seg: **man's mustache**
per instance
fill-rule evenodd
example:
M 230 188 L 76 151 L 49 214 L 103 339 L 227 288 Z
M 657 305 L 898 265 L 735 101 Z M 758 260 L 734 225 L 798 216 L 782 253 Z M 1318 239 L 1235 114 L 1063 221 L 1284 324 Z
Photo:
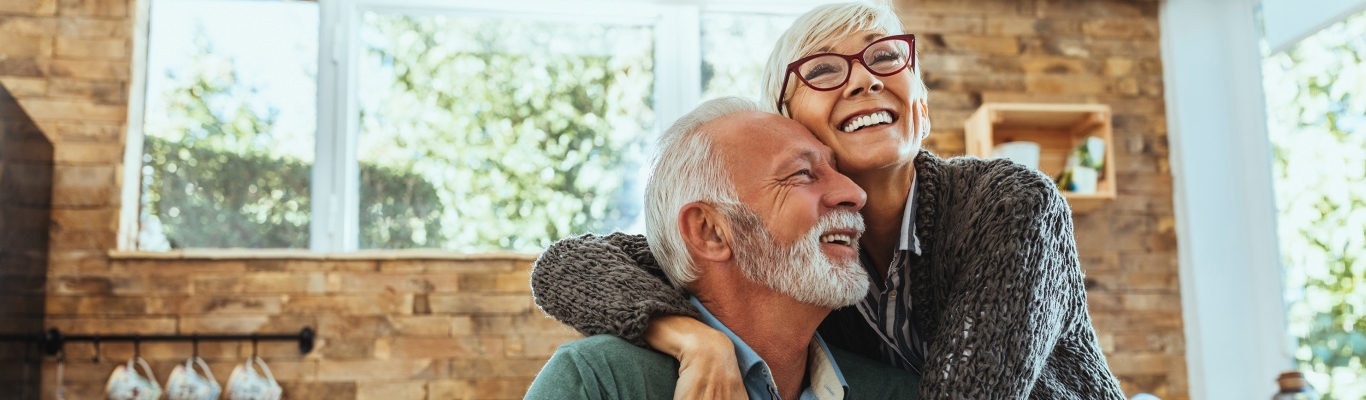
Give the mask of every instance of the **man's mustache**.
M 842 209 L 839 209 L 821 217 L 818 221 L 815 227 L 810 230 L 807 236 L 808 240 L 819 242 L 821 237 L 828 232 L 837 231 L 853 231 L 850 245 L 857 251 L 859 240 L 865 229 L 865 224 L 860 214 L 856 212 Z

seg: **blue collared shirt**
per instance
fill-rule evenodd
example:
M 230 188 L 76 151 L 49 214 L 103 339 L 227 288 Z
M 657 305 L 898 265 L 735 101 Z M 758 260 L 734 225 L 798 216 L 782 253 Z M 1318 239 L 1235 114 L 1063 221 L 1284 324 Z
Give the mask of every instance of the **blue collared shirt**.
M 750 400 L 781 400 L 767 363 L 739 337 L 712 315 L 709 311 L 695 296 L 689 295 L 689 299 L 700 312 L 702 322 L 726 335 L 734 345 L 739 368 Z M 810 384 L 800 393 L 800 400 L 820 400 L 845 399 L 848 386 L 834 359 L 819 334 L 815 334 L 808 347 L 807 372 Z

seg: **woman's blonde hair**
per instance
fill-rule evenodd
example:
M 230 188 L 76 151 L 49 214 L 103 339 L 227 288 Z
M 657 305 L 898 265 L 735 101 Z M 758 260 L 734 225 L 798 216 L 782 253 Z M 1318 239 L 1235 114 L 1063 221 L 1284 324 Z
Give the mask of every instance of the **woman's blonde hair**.
M 786 69 L 788 64 L 802 57 L 818 52 L 821 48 L 830 46 L 854 33 L 866 31 L 880 31 L 888 35 L 903 34 L 904 30 L 898 16 L 886 4 L 873 4 L 865 2 L 850 2 L 819 6 L 800 16 L 780 37 L 765 66 L 762 81 L 762 98 L 760 104 L 770 111 L 790 117 L 785 111 L 786 106 L 775 110 L 779 97 L 790 101 L 790 94 L 802 83 L 794 77 L 787 76 Z M 921 93 L 926 93 L 918 64 L 912 72 L 916 81 L 921 87 Z M 787 93 L 777 93 L 782 89 L 784 79 L 792 79 L 787 86 Z

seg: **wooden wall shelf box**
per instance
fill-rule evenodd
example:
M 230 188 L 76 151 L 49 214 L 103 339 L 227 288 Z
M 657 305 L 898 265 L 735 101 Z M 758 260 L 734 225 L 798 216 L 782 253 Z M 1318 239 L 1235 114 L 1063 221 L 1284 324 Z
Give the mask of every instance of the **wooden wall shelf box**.
M 1110 106 L 1101 104 L 985 103 L 974 112 L 965 123 L 965 145 L 967 154 L 985 159 L 991 157 L 993 148 L 998 144 L 1015 141 L 1028 141 L 1038 143 L 1040 148 L 1039 169 L 1054 180 L 1062 173 L 1069 152 L 1087 136 L 1095 136 L 1105 140 L 1104 165 L 1099 174 L 1096 194 L 1079 194 L 1062 190 L 1074 213 L 1083 213 L 1096 209 L 1113 200 L 1116 194 L 1113 150 L 1115 143 L 1113 139 Z

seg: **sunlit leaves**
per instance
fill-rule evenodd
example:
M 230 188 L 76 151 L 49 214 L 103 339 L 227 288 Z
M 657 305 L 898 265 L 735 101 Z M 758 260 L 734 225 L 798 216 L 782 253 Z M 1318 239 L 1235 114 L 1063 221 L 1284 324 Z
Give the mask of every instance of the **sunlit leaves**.
M 173 107 L 167 110 L 166 123 L 147 125 L 142 172 L 144 226 L 157 225 L 172 248 L 308 248 L 310 216 L 309 187 L 312 163 L 281 151 L 271 134 L 274 127 L 274 113 L 255 111 L 243 96 L 231 60 L 212 55 L 206 41 L 189 69 L 179 74 L 169 92 L 161 94 Z M 439 237 L 439 202 L 433 185 L 411 172 L 361 163 L 361 202 L 371 207 L 360 215 L 362 224 L 376 228 L 366 232 L 381 241 L 397 236 L 420 246 Z
M 254 110 L 245 94 L 251 92 L 240 87 L 232 60 L 214 54 L 208 39 L 201 34 L 197 39 L 198 50 L 186 70 L 166 72 L 172 83 L 166 93 L 155 93 L 166 105 L 164 118 L 146 124 L 142 176 L 142 230 L 160 230 L 146 238 L 177 248 L 307 248 L 309 217 L 309 163 L 283 155 L 272 136 L 276 119 L 275 110 Z
M 643 144 L 653 127 L 653 32 L 649 26 L 368 15 L 361 33 L 365 51 L 361 57 L 360 104 L 360 243 L 363 248 L 433 247 L 468 252 L 508 251 L 535 252 L 553 240 L 579 233 L 624 228 L 639 220 Z M 206 40 L 189 68 L 175 72 L 173 88 L 161 94 L 167 102 L 165 123 L 147 125 L 143 177 L 144 222 L 155 221 L 173 247 L 308 247 L 310 158 L 280 151 L 275 110 L 254 106 L 251 89 L 238 80 L 231 60 L 213 54 Z
M 1270 137 L 1274 146 L 1276 195 L 1279 212 L 1279 236 L 1287 270 L 1286 283 L 1290 312 L 1290 333 L 1300 341 L 1294 358 L 1326 399 L 1366 399 L 1366 284 L 1366 165 L 1366 50 L 1366 14 L 1359 14 L 1309 37 L 1289 51 L 1266 58 L 1263 66 L 1268 107 Z
M 642 145 L 652 126 L 652 35 L 650 27 L 480 18 L 424 17 L 366 14 L 361 35 L 367 48 L 361 67 L 362 104 L 360 160 L 421 176 L 435 188 L 438 225 L 424 232 L 425 244 L 410 236 L 377 233 L 399 224 L 388 215 L 375 214 L 371 205 L 362 202 L 362 248 L 436 247 L 468 252 L 505 251 L 536 252 L 558 238 L 580 233 L 627 227 L 637 218 L 640 201 L 630 189 L 641 165 Z
M 760 92 L 760 78 L 768 56 L 776 44 L 778 37 L 797 19 L 795 15 L 735 13 L 729 12 L 708 12 L 701 15 L 702 99 L 706 100 L 726 96 L 737 96 L 758 99 Z

